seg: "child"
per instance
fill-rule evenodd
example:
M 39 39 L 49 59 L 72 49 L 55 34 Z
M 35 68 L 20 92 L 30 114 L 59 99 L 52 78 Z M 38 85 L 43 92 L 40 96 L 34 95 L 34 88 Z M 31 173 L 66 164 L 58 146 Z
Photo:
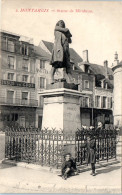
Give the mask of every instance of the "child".
M 66 180 L 68 176 L 71 176 L 79 174 L 78 173 L 76 166 L 76 164 L 71 157 L 71 154 L 69 153 L 65 155 L 65 160 L 63 164 L 62 165 L 62 170 L 61 168 L 62 175 L 62 179 L 65 179 Z
M 89 164 L 91 164 L 91 168 L 92 170 L 91 175 L 95 176 L 96 174 L 95 175 L 95 170 L 96 156 L 96 142 L 94 136 L 92 136 L 88 135 L 87 137 L 87 141 L 83 144 L 82 144 L 81 148 L 82 148 L 86 147 L 87 149 L 87 157 L 86 161 L 87 159 L 87 164 L 91 163 Z

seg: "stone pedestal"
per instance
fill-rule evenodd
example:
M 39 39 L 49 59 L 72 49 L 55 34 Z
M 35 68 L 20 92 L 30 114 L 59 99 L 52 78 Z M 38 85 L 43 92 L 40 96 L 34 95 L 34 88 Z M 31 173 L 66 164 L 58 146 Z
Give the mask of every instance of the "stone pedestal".
M 65 132 L 75 132 L 77 129 L 81 127 L 80 108 L 79 99 L 81 96 L 82 95 L 81 92 L 75 90 L 63 88 L 58 88 L 56 89 L 52 89 L 41 92 L 39 94 L 44 97 L 43 117 L 42 124 L 42 129 L 46 128 L 50 129 L 55 128 L 56 130 L 60 130 L 61 129 Z

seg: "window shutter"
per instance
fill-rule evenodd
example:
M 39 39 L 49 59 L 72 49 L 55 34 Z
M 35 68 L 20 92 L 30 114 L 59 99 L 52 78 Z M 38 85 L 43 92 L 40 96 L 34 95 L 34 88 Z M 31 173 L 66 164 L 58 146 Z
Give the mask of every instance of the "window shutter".
M 35 92 L 31 91 L 30 94 L 30 99 L 33 99 L 34 101 L 35 97 Z
M 3 53 L 2 56 L 2 66 L 3 68 L 7 68 L 8 66 L 8 60 L 7 55 Z
M 13 41 L 9 40 L 8 41 L 8 51 L 13 52 L 15 51 L 15 43 Z
M 18 79 L 20 79 L 17 81 L 21 82 L 22 80 L 22 75 L 19 75 Z
M 97 96 L 95 96 L 95 107 L 97 107 Z
M 38 86 L 40 89 L 40 76 L 38 79 Z
M 110 97 L 108 97 L 107 100 L 107 108 L 110 108 Z
M 34 60 L 32 58 L 30 61 L 30 71 L 33 72 L 34 72 L 34 66 L 35 68 Z
M 44 102 L 44 99 L 41 95 L 40 97 L 40 107 L 42 107 Z
M 34 77 L 32 75 L 30 78 L 30 83 L 34 83 Z
M 3 75 L 3 80 L 7 80 L 7 74 L 5 72 Z
M 21 70 L 22 68 L 22 58 L 19 56 L 17 56 L 16 61 L 16 68 L 17 70 Z
M 101 96 L 101 108 L 103 108 L 103 96 Z
M 110 108 L 112 108 L 113 107 L 112 98 L 111 96 L 110 101 Z
M 89 107 L 91 107 L 91 98 L 89 96 Z
M 18 54 L 22 53 L 19 51 L 21 50 L 21 46 L 19 42 L 16 42 L 15 49 L 16 53 Z
M 83 107 L 85 107 L 85 97 L 83 97 Z
M 3 50 L 7 50 L 6 37 L 2 37 L 2 48 Z

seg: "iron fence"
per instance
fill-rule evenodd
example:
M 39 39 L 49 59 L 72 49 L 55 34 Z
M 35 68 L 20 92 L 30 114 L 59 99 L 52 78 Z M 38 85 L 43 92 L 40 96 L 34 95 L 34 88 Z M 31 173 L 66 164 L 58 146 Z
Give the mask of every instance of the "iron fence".
M 96 161 L 108 160 L 114 158 L 116 159 L 116 151 L 117 139 L 118 131 L 116 129 L 112 128 L 108 129 L 94 129 L 90 130 L 90 129 L 85 130 L 83 129 L 76 132 L 76 151 L 76 161 L 80 163 L 81 164 L 86 164 L 87 160 L 87 145 L 86 147 L 82 147 L 87 140 L 87 138 L 90 134 L 95 140 L 96 144 L 95 154 L 96 152 Z
M 96 158 L 98 161 L 101 160 L 107 160 L 107 161 L 111 158 L 116 158 L 116 143 L 117 131 L 114 129 L 105 130 L 105 129 L 100 131 L 92 130 L 92 132 L 89 128 L 88 130 L 84 129 L 79 130 L 74 133 L 64 133 L 62 129 L 58 131 L 54 129 L 50 130 L 46 129 L 44 130 L 33 128 L 21 128 L 17 129 L 13 128 L 9 128 L 6 130 L 5 137 L 5 157 L 12 160 L 13 159 L 17 161 L 23 161 L 29 163 L 34 163 L 39 164 L 42 166 L 49 166 L 60 167 L 64 159 L 64 155 L 67 151 L 68 152 L 72 153 L 73 157 L 75 158 L 76 162 L 82 165 L 82 164 L 86 164 L 86 158 L 87 148 L 81 148 L 82 144 L 86 141 L 87 136 L 92 133 L 95 137 L 96 143 Z

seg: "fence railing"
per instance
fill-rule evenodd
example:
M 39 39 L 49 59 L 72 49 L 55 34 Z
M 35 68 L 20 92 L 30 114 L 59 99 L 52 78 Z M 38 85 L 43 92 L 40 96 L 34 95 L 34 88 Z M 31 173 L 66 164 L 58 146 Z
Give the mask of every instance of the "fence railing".
M 94 137 L 96 144 L 96 161 L 108 160 L 114 158 L 116 159 L 116 151 L 117 139 L 118 131 L 114 129 L 110 128 L 112 129 L 103 129 L 89 130 L 91 129 L 86 130 L 82 129 L 82 130 L 76 132 L 76 143 L 77 157 L 76 161 L 81 163 L 79 164 L 86 164 L 87 162 L 87 147 L 82 147 L 82 144 L 83 146 L 85 141 L 86 143 L 88 135 L 92 135 L 92 137 Z
M 60 167 L 64 159 L 64 154 L 68 152 L 72 153 L 73 156 L 78 164 L 86 164 L 87 152 L 87 148 L 83 148 L 81 147 L 84 142 L 89 134 L 91 133 L 91 130 L 84 130 L 84 129 L 76 131 L 76 133 L 64 133 L 62 130 L 58 131 L 54 130 L 56 129 L 48 130 L 49 129 L 42 130 L 33 128 L 23 129 L 25 128 L 19 129 L 9 128 L 6 130 L 5 143 L 5 157 L 9 159 L 13 159 L 17 161 L 23 161 L 28 163 L 32 163 L 39 164 L 42 166 L 49 166 Z M 107 160 L 107 161 L 112 158 L 116 158 L 116 143 L 117 131 L 113 129 L 114 130 L 103 130 L 99 132 L 95 130 L 92 130 L 93 135 L 94 134 L 96 142 L 96 158 L 98 161 L 103 160 Z

